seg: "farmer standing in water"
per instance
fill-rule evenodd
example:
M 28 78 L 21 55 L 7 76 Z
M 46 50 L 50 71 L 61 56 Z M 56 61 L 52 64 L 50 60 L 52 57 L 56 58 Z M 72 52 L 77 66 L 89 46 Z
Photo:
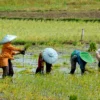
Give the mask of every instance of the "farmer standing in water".
M 13 55 L 18 54 L 25 54 L 25 51 L 15 47 L 11 44 L 11 41 L 15 39 L 17 36 L 11 35 L 6 35 L 0 43 L 1 44 L 3 44 L 2 50 L 0 56 L 0 68 L 4 69 L 3 70 L 3 74 L 2 77 L 4 78 L 6 76 L 13 76 L 14 73 L 13 68 L 11 61 L 11 60 L 15 59 L 13 57 Z
M 98 61 L 98 68 L 100 68 L 100 50 L 99 48 L 96 52 L 96 57 Z
M 84 74 L 85 70 L 85 67 L 87 63 L 93 63 L 94 61 L 94 60 L 91 55 L 87 52 L 82 52 L 78 50 L 74 50 L 71 55 L 71 69 L 70 74 L 74 74 L 76 68 L 76 64 L 77 62 L 80 66 L 81 72 L 81 74 Z
M 44 73 L 44 63 L 46 63 L 46 73 L 50 73 L 51 71 L 52 64 L 55 63 L 55 62 L 58 58 L 58 54 L 57 53 L 54 49 L 50 48 L 47 48 L 43 50 L 39 55 L 38 62 L 38 66 L 36 70 L 36 73 Z

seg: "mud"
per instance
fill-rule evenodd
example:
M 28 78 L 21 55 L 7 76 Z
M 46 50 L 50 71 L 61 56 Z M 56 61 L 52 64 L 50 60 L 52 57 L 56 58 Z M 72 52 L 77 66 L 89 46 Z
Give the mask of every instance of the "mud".
M 95 11 L 82 11 L 78 12 L 80 11 L 77 12 L 73 11 L 75 12 L 70 12 L 63 10 L 59 11 L 61 10 L 54 11 L 56 10 L 52 11 L 53 10 L 49 11 L 0 11 L 0 18 L 13 18 L 18 19 L 16 18 L 21 19 L 100 19 L 100 11 L 99 10 Z

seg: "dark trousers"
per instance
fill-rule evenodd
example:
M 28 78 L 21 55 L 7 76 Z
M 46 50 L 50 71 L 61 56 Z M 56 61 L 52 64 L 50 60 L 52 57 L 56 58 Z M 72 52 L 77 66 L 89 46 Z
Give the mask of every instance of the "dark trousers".
M 46 73 L 50 73 L 51 71 L 52 64 L 46 63 Z
M 71 69 L 70 74 L 74 74 L 74 73 L 76 69 L 77 57 L 76 55 L 72 56 L 71 57 Z M 81 74 L 84 74 L 85 70 L 85 67 L 84 68 L 80 68 L 81 70 Z M 83 63 L 84 65 L 85 66 L 86 64 L 87 63 Z
M 77 56 L 73 55 L 75 56 L 71 56 L 71 60 L 70 58 L 71 62 L 71 69 L 70 74 L 74 74 L 74 73 L 76 69 L 76 64 Z
M 36 72 L 37 73 L 42 73 L 42 68 L 41 67 L 37 67 Z
M 3 66 L 5 67 L 2 67 L 3 73 L 2 77 L 4 78 L 4 77 L 8 75 L 8 73 L 7 66 Z
M 52 64 L 50 64 L 46 63 L 46 73 L 50 73 L 51 71 Z M 40 66 L 42 67 L 37 67 L 36 72 L 37 73 L 43 73 L 44 67 Z
M 3 76 L 2 74 L 3 78 L 6 76 L 13 76 L 14 73 L 12 63 L 10 59 L 8 61 L 8 66 L 6 66 L 2 67 L 3 71 Z
M 13 76 L 14 74 L 12 63 L 10 59 L 8 61 L 8 76 Z
M 98 63 L 98 67 L 100 68 L 100 60 Z

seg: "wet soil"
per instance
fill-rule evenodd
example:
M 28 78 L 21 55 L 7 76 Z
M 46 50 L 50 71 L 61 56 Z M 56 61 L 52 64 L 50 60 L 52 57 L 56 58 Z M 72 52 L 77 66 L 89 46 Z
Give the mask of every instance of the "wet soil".
M 35 73 L 36 68 L 38 63 L 38 56 L 41 51 L 48 46 L 42 46 L 44 47 L 40 46 L 34 46 L 32 50 L 32 46 L 29 50 L 28 49 L 23 59 L 23 56 L 21 55 L 16 56 L 14 62 L 13 60 L 13 65 L 15 66 L 14 68 L 16 72 L 19 72 L 25 70 L 29 70 L 34 73 Z M 66 73 L 69 73 L 70 71 L 70 65 L 71 67 L 70 62 L 70 55 L 73 50 L 76 49 L 80 50 L 85 51 L 89 48 L 88 47 L 87 45 L 81 46 L 83 47 L 77 46 L 71 46 L 66 45 L 63 47 L 54 47 L 54 48 L 58 53 L 59 56 L 57 61 L 52 65 L 55 67 L 51 68 L 54 70 L 52 71 L 58 71 Z M 91 64 L 88 63 L 86 66 L 87 66 L 87 68 L 95 70 L 97 70 L 98 66 L 97 65 L 98 62 L 95 57 L 93 53 L 92 55 L 94 56 L 95 62 Z M 80 73 L 80 69 L 79 65 L 77 63 L 78 68 L 77 66 L 76 70 L 77 68 L 76 73 Z
M 77 12 L 73 11 L 71 12 L 65 11 L 61 11 L 63 10 L 59 11 L 0 11 L 0 18 L 17 18 L 21 19 L 19 18 L 25 19 L 23 18 L 28 19 L 100 19 L 100 11 L 99 10 L 95 11 L 79 11 L 81 12 L 77 11 L 79 12 L 75 11 Z

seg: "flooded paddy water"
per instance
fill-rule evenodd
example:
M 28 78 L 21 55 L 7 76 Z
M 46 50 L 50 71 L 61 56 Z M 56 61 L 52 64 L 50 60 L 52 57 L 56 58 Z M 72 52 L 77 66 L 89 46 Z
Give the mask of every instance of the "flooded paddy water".
M 14 60 L 12 60 L 12 61 L 14 68 L 15 73 L 20 72 L 24 72 L 25 70 L 25 73 L 29 73 L 33 74 L 32 73 L 34 74 L 38 63 L 38 56 L 41 51 L 47 47 L 51 47 L 53 48 L 57 51 L 59 56 L 57 61 L 53 64 L 52 71 L 52 72 L 59 71 L 67 74 L 68 73 L 70 72 L 70 56 L 72 51 L 76 49 L 84 51 L 87 51 L 89 46 L 88 45 L 76 46 L 70 45 L 54 46 L 52 47 L 53 46 L 48 46 L 38 45 L 36 46 L 32 46 L 27 50 L 25 55 L 24 56 L 22 55 L 16 55 Z M 97 70 L 98 66 L 97 68 L 97 61 L 95 57 L 95 52 L 91 54 L 94 56 L 95 62 L 91 64 L 88 63 L 86 66 L 87 70 L 88 68 L 90 69 Z M 80 69 L 78 64 L 77 63 L 76 72 L 74 73 L 80 74 Z
M 12 91 L 15 91 L 14 98 L 16 97 L 16 93 L 19 97 L 19 91 L 25 91 L 28 90 L 27 92 L 33 91 L 37 90 L 36 89 L 42 93 L 45 93 L 43 90 L 46 90 L 46 93 L 52 88 L 50 87 L 49 89 L 44 87 L 52 86 L 55 86 L 51 89 L 53 89 L 55 95 L 55 93 L 59 94 L 62 96 L 66 97 L 66 95 L 70 95 L 70 90 L 72 90 L 74 86 L 75 92 L 74 92 L 75 94 L 77 90 L 78 91 L 77 94 L 79 98 L 81 95 L 79 95 L 81 90 L 82 96 L 83 95 L 84 89 L 90 89 L 88 88 L 83 88 L 82 86 L 84 82 L 84 80 L 87 82 L 86 84 L 88 84 L 88 82 L 90 82 L 89 85 L 93 79 L 87 80 L 89 79 L 90 75 L 88 75 L 89 77 L 84 77 L 83 77 L 83 82 L 80 76 L 81 76 L 80 71 L 80 69 L 78 63 L 76 68 L 75 75 L 76 76 L 78 76 L 79 79 L 77 79 L 77 77 L 71 77 L 73 76 L 69 75 L 70 69 L 70 56 L 73 50 L 78 49 L 78 50 L 87 51 L 89 46 L 87 45 L 77 45 L 79 46 L 68 45 L 50 46 L 36 45 L 38 46 L 32 46 L 27 50 L 25 55 L 16 55 L 14 60 L 12 60 L 12 61 L 14 68 L 14 72 L 15 72 L 14 76 L 11 81 L 11 82 L 5 80 L 4 83 L 4 88 L 6 83 L 8 86 L 6 90 L 7 92 L 0 90 L 4 92 L 0 92 L 0 96 L 2 97 L 7 95 L 5 94 L 9 94 L 10 95 L 6 98 L 11 97 L 12 93 Z M 51 75 L 49 76 L 45 74 L 46 77 L 34 76 L 35 72 L 38 62 L 38 56 L 41 51 L 47 47 L 51 47 L 55 49 L 58 53 L 59 57 L 57 61 L 54 63 L 52 68 Z M 96 57 L 95 59 L 95 52 L 93 53 L 94 52 L 90 53 L 94 56 L 95 62 L 91 64 L 88 63 L 85 67 L 91 71 L 89 72 L 86 71 L 86 74 L 95 73 L 96 73 L 97 69 L 98 69 Z M 48 79 L 52 79 L 53 77 L 53 80 L 51 80 L 51 84 L 48 85 L 49 82 L 50 84 L 50 80 Z M 0 68 L 0 74 L 2 74 L 2 70 Z M 22 84 L 22 88 L 18 86 L 21 84 Z M 56 92 L 57 91 L 56 88 L 61 90 L 57 90 L 60 92 Z M 66 99 L 60 99 L 61 100 L 68 100 Z M 61 93 L 65 93 L 67 94 L 63 94 L 61 95 Z M 66 78 L 67 74 L 69 77 Z M 67 88 L 65 87 L 69 87 L 68 91 Z M 4 100 L 9 100 L 7 99 L 1 99 Z M 68 92 L 63 92 L 66 90 Z M 24 97 L 24 95 L 20 95 L 23 97 Z M 49 92 L 52 93 L 52 90 Z M 32 99 L 27 99 L 30 100 L 34 100 Z M 18 93 L 16 92 L 18 89 Z M 29 97 L 29 93 L 27 96 Z M 58 100 L 58 99 L 54 99 L 54 100 Z M 36 93 L 34 92 L 33 92 L 33 94 Z M 82 84 L 82 85 L 80 84 L 81 82 Z M 34 88 L 31 87 L 35 86 L 34 87 Z M 57 87 L 61 86 L 60 87 L 60 88 Z M 23 92 L 21 93 L 25 94 Z M 24 47 L 23 45 L 22 48 Z M 2 79 L 1 75 L 0 76 Z M 9 82 L 9 84 L 11 85 L 8 85 Z M 10 86 L 10 90 L 9 87 L 9 86 Z M 85 95 L 86 91 L 84 94 Z M 38 99 L 41 100 L 43 99 Z M 58 76 L 59 74 L 59 78 Z M 45 80 L 46 78 L 46 82 Z M 57 80 L 57 84 L 56 82 Z M 32 96 L 34 97 L 34 95 Z M 48 100 L 47 98 L 46 100 Z M 83 98 L 82 100 L 84 100 Z M 93 75 L 94 77 L 94 74 Z M 2 80 L 1 81 L 2 83 Z M 71 81 L 68 81 L 69 80 Z M 13 83 L 15 84 L 12 84 Z M 37 87 L 39 88 L 36 88 Z M 25 89 L 26 87 L 26 90 Z M 31 89 L 33 90 L 30 90 Z M 26 98 L 26 95 L 25 96 Z M 67 97 L 68 99 L 68 96 Z
M 22 55 L 16 55 L 14 60 L 12 60 L 12 61 L 14 68 L 15 73 L 19 72 L 26 73 L 34 74 L 36 69 L 38 65 L 38 56 L 41 51 L 47 47 L 51 47 L 53 48 L 58 52 L 58 56 L 59 56 L 57 61 L 53 64 L 52 71 L 53 72 L 57 71 L 62 72 L 68 74 L 70 71 L 70 56 L 73 50 L 78 49 L 78 50 L 87 51 L 89 46 L 88 45 L 76 46 L 70 45 L 54 46 L 52 47 L 53 46 L 48 46 L 39 45 L 35 46 L 32 46 L 27 50 L 25 55 L 24 56 Z M 88 68 L 93 70 L 97 70 L 98 69 L 96 57 L 95 59 L 95 52 L 91 54 L 94 56 L 95 62 L 91 64 L 88 63 L 86 66 L 86 69 L 88 69 Z M 76 72 L 74 73 L 80 74 L 80 68 L 78 64 L 77 63 Z M 0 75 L 2 74 L 2 70 L 0 68 Z

